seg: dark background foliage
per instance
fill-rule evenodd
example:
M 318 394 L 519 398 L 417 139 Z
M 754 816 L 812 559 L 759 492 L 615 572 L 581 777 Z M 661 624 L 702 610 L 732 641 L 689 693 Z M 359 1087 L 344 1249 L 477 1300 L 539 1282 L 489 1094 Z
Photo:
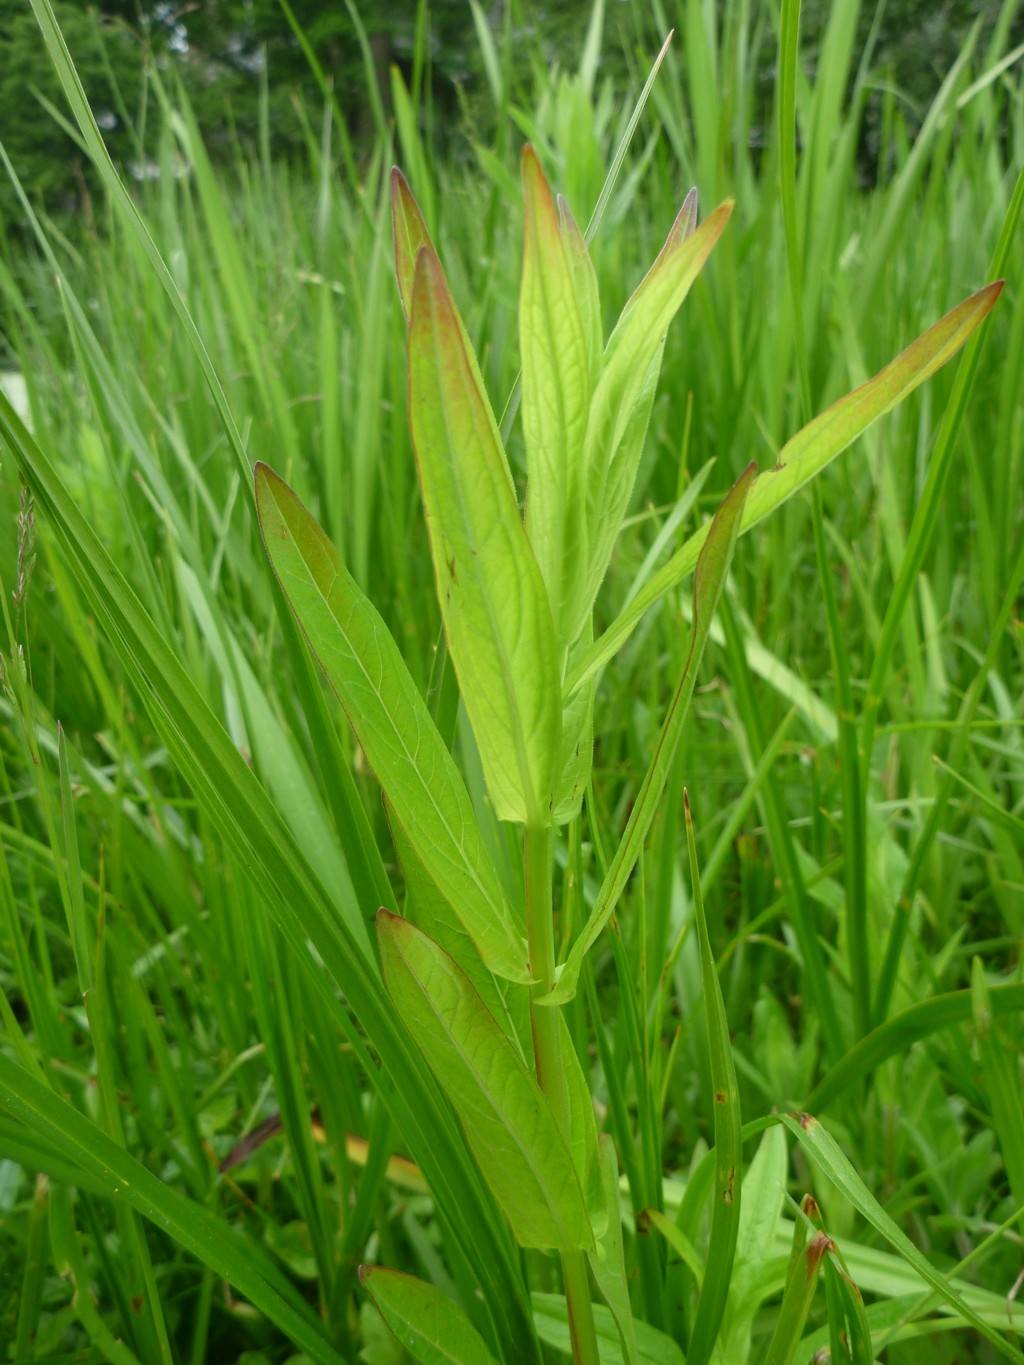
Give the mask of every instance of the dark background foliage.
M 299 150 L 304 132 L 299 110 L 318 111 L 323 99 L 282 0 L 196 0 L 182 4 L 144 0 L 56 0 L 55 9 L 116 160 L 135 178 L 146 173 L 146 150 L 140 139 L 153 98 L 146 71 L 159 70 L 168 85 L 184 83 L 213 155 L 231 156 L 237 142 L 256 145 L 264 109 L 271 153 L 286 157 Z M 391 64 L 408 74 L 418 22 L 428 22 L 430 66 L 426 74 L 440 138 L 467 125 L 474 135 L 485 137 L 491 130 L 478 124 L 493 116 L 493 106 L 473 97 L 483 81 L 480 50 L 467 0 L 433 0 L 428 9 L 414 0 L 330 0 L 294 0 L 290 13 L 312 47 L 357 144 L 372 135 L 366 71 L 373 68 L 387 111 Z M 63 104 L 27 0 L 5 0 L 0 9 L 0 137 L 29 196 L 57 217 L 90 209 L 90 172 L 72 137 L 45 108 Z M 986 0 L 890 0 L 885 7 L 862 6 L 858 51 L 868 44 L 881 84 L 897 92 L 914 125 L 977 22 L 983 31 L 995 19 Z M 574 67 L 584 40 L 590 6 L 570 0 L 540 6 L 518 0 L 481 6 L 495 33 L 509 36 L 513 52 L 522 51 L 520 79 L 529 80 L 529 62 L 540 54 L 551 63 Z M 602 71 L 618 51 L 624 68 L 634 57 L 647 58 L 659 41 L 653 7 L 633 0 L 610 0 Z M 829 13 L 829 0 L 806 0 L 803 17 L 804 48 L 811 62 Z M 878 113 L 865 122 L 862 166 L 868 179 L 876 175 Z M 0 183 L 0 217 L 9 229 L 24 219 L 5 176 Z M 681 20 L 682 2 L 663 8 L 669 23 Z

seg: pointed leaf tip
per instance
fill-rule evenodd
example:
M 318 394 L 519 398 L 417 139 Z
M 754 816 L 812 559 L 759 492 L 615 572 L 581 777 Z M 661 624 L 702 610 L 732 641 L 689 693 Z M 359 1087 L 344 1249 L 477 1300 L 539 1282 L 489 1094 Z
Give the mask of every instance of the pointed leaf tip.
M 419 253 L 426 248 L 433 252 L 433 244 L 423 216 L 405 176 L 397 167 L 392 167 L 390 179 L 390 190 L 395 267 L 402 307 L 407 320 L 410 316 L 415 268 Z

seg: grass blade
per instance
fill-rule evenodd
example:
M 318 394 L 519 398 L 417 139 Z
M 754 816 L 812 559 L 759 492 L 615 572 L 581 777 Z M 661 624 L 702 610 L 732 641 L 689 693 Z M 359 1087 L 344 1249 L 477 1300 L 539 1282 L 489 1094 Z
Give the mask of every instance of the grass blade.
M 701 977 L 714 1101 L 715 1172 L 709 1245 L 696 1316 L 687 1351 L 688 1365 L 705 1365 L 710 1360 L 724 1316 L 733 1270 L 740 1221 L 742 1140 L 739 1095 L 724 1001 L 711 948 L 701 892 L 695 840 L 689 798 L 684 788 L 684 803 L 694 911 L 698 938 Z
M 940 1298 L 992 1344 L 1007 1359 L 1024 1363 L 1024 1354 L 1009 1342 L 962 1299 L 884 1211 L 832 1137 L 816 1118 L 806 1113 L 780 1115 L 780 1120 L 837 1188 L 869 1223 L 912 1267 Z
M 590 1256 L 590 1266 L 598 1286 L 614 1318 L 618 1331 L 625 1365 L 638 1365 L 635 1325 L 630 1300 L 623 1246 L 622 1225 L 619 1207 L 618 1166 L 613 1138 L 608 1134 L 602 1134 L 599 1140 L 600 1157 L 608 1219 L 604 1235 L 599 1238 L 599 1250 Z
M 160 737 L 204 811 L 278 923 L 311 984 L 346 1037 L 372 1079 L 378 1074 L 366 1051 L 364 1035 L 371 1040 L 394 1084 L 381 1089 L 438 1201 L 439 1212 L 456 1234 L 474 1269 L 496 1328 L 505 1340 L 526 1345 L 534 1339 L 508 1237 L 481 1182 L 448 1109 L 386 1004 L 378 973 L 346 931 L 327 892 L 318 881 L 249 767 L 211 711 L 174 649 L 154 626 L 80 509 L 5 398 L 0 393 L 0 434 L 34 494 L 38 511 L 47 519 L 84 595 L 139 695 L 144 698 Z M 339 998 L 340 991 L 362 1028 L 357 1030 Z M 310 955 L 311 942 L 326 971 Z
M 972 996 L 970 990 L 961 990 L 933 997 L 893 1016 L 875 1029 L 846 1053 L 806 1098 L 806 1108 L 820 1112 L 829 1107 L 863 1077 L 870 1074 L 889 1058 L 906 1052 L 914 1043 L 941 1031 L 969 1021 L 972 1016 Z M 1024 1010 L 1024 984 L 1012 983 L 988 988 L 988 1001 L 994 1014 L 1013 1014 Z
M 563 1004 L 574 996 L 583 959 L 610 918 L 636 862 L 664 790 L 695 685 L 696 676 L 734 550 L 743 508 L 755 478 L 756 466 L 751 464 L 734 484 L 712 522 L 695 574 L 690 646 L 684 669 L 664 722 L 658 744 L 617 851 L 605 877 L 589 919 L 560 970 L 555 988 L 545 998 L 546 1004 Z
M 100 1181 L 112 1199 L 123 1200 L 235 1286 L 316 1361 L 328 1365 L 340 1365 L 341 1357 L 323 1338 L 308 1316 L 286 1300 L 256 1269 L 251 1250 L 212 1216 L 207 1209 L 168 1187 L 67 1103 L 0 1053 L 0 1083 L 8 1108 L 32 1130 L 37 1130 L 88 1173 Z

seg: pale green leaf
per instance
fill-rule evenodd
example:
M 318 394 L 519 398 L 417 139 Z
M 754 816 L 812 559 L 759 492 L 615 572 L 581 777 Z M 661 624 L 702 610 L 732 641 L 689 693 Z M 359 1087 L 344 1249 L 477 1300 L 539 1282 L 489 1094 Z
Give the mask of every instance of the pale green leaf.
M 493 414 L 437 257 L 424 247 L 417 258 L 408 340 L 410 417 L 438 591 L 451 657 L 479 750 L 488 789 L 498 817 L 544 827 L 549 823 L 555 771 L 560 755 L 561 697 L 552 620 L 543 580 L 523 526 Z
M 552 817 L 554 824 L 561 825 L 575 818 L 579 813 L 592 768 L 594 741 L 594 705 L 596 686 L 596 677 L 563 700 L 562 723 L 562 749 Z M 592 625 L 588 622 L 583 633 L 569 652 L 567 665 L 571 668 L 573 660 L 593 642 Z
M 571 275 L 576 304 L 587 351 L 591 391 L 596 384 L 603 361 L 604 341 L 598 282 L 594 266 L 583 236 L 563 196 L 559 195 L 556 201 L 562 238 Z
M 999 280 L 964 300 L 923 334 L 875 376 L 830 407 L 793 437 L 781 450 L 774 468 L 761 473 L 751 492 L 741 526 L 741 535 L 774 511 L 816 475 L 880 417 L 892 409 L 953 356 L 982 323 L 1004 287 Z M 650 606 L 694 569 L 708 532 L 703 526 L 681 546 L 605 632 L 565 680 L 568 694 L 596 673 L 620 649 Z
M 594 1243 L 588 1212 L 570 1154 L 545 1096 L 517 1050 L 497 1024 L 470 981 L 452 958 L 408 921 L 383 910 L 378 914 L 378 938 L 385 982 L 396 1009 L 456 1111 L 481 1172 L 504 1211 L 521 1246 L 538 1248 L 591 1249 Z
M 606 347 L 602 370 L 591 404 L 584 456 L 584 486 L 587 500 L 588 570 L 581 598 L 577 599 L 568 637 L 573 640 L 581 629 L 602 580 L 632 492 L 659 373 L 661 353 L 667 329 L 727 223 L 732 209 L 731 201 L 720 205 L 694 233 L 692 229 L 694 200 L 688 197 L 676 218 L 658 258 L 625 307 Z
M 574 586 L 586 562 L 586 527 L 581 483 L 583 451 L 591 392 L 589 355 L 578 306 L 574 274 L 560 228 L 554 200 L 532 147 L 526 145 L 522 161 L 524 204 L 524 255 L 520 290 L 519 329 L 522 372 L 522 417 L 528 471 L 526 529 L 548 591 L 556 635 L 564 647 L 573 637 L 562 632 L 564 603 L 573 599 Z
M 462 1308 L 434 1286 L 409 1275 L 377 1266 L 362 1265 L 359 1272 L 360 1281 L 403 1348 L 421 1365 L 495 1365 L 494 1358 Z
M 256 466 L 256 498 L 266 550 L 291 606 L 342 705 L 371 767 L 376 773 L 409 840 L 491 970 L 512 980 L 529 981 L 525 944 L 479 834 L 465 785 L 383 621 L 355 582 L 323 530 L 282 480 L 262 464 Z

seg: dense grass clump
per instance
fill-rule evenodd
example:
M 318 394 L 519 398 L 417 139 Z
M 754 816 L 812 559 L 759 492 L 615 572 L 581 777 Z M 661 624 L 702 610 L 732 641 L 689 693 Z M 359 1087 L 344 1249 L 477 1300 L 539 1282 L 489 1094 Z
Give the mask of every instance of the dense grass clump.
M 151 73 L 146 147 L 156 173 L 126 196 L 104 154 L 43 0 L 32 0 L 104 191 L 87 229 L 69 235 L 22 195 L 18 247 L 0 255 L 0 334 L 25 424 L 0 400 L 0 581 L 3 591 L 0 757 L 0 1340 L 10 1361 L 400 1361 L 389 1281 L 360 1263 L 407 1271 L 439 1292 L 414 1308 L 458 1315 L 460 1360 L 540 1361 L 570 1350 L 573 1262 L 515 1246 L 484 1166 L 382 987 L 374 933 L 379 906 L 422 921 L 423 870 L 289 609 L 290 579 L 273 575 L 255 517 L 251 465 L 271 464 L 315 516 L 391 634 L 459 771 L 495 882 L 516 914 L 531 914 L 531 867 L 551 868 L 555 957 L 565 962 L 613 867 L 690 649 L 691 584 L 674 580 L 597 676 L 594 762 L 579 815 L 546 834 L 542 857 L 499 819 L 445 640 L 409 427 L 406 325 L 395 280 L 390 167 L 402 164 L 479 359 L 521 502 L 529 463 L 518 407 L 523 139 L 582 229 L 598 209 L 591 249 L 606 338 L 695 183 L 702 218 L 734 196 L 733 217 L 670 330 L 630 504 L 592 620 L 598 640 L 716 508 L 752 459 L 771 470 L 788 439 L 993 278 L 1006 278 L 1001 299 L 958 356 L 871 427 L 810 486 L 739 540 L 682 734 L 635 865 L 561 1015 L 594 1101 L 607 1186 L 622 1206 L 621 1277 L 613 1238 L 590 1263 L 599 1358 L 702 1362 L 894 1362 L 1020 1359 L 1024 1142 L 1021 945 L 1024 934 L 1024 692 L 1022 463 L 1024 100 L 1012 5 L 961 53 L 922 119 L 912 119 L 857 46 L 858 4 L 834 4 L 813 59 L 799 48 L 799 8 L 678 3 L 677 34 L 630 131 L 655 52 L 617 51 L 633 90 L 603 78 L 600 4 L 575 68 L 555 70 L 536 52 L 528 99 L 499 38 L 479 26 L 495 137 L 445 134 L 445 155 L 399 74 L 371 145 L 354 150 L 332 107 L 298 110 L 308 140 L 302 165 L 239 144 L 233 167 L 215 172 L 187 98 Z M 714 1215 L 726 1142 L 743 1151 L 732 1232 Z M 526 991 L 485 973 L 532 1065 Z M 879 175 L 865 182 L 862 133 L 870 101 Z

